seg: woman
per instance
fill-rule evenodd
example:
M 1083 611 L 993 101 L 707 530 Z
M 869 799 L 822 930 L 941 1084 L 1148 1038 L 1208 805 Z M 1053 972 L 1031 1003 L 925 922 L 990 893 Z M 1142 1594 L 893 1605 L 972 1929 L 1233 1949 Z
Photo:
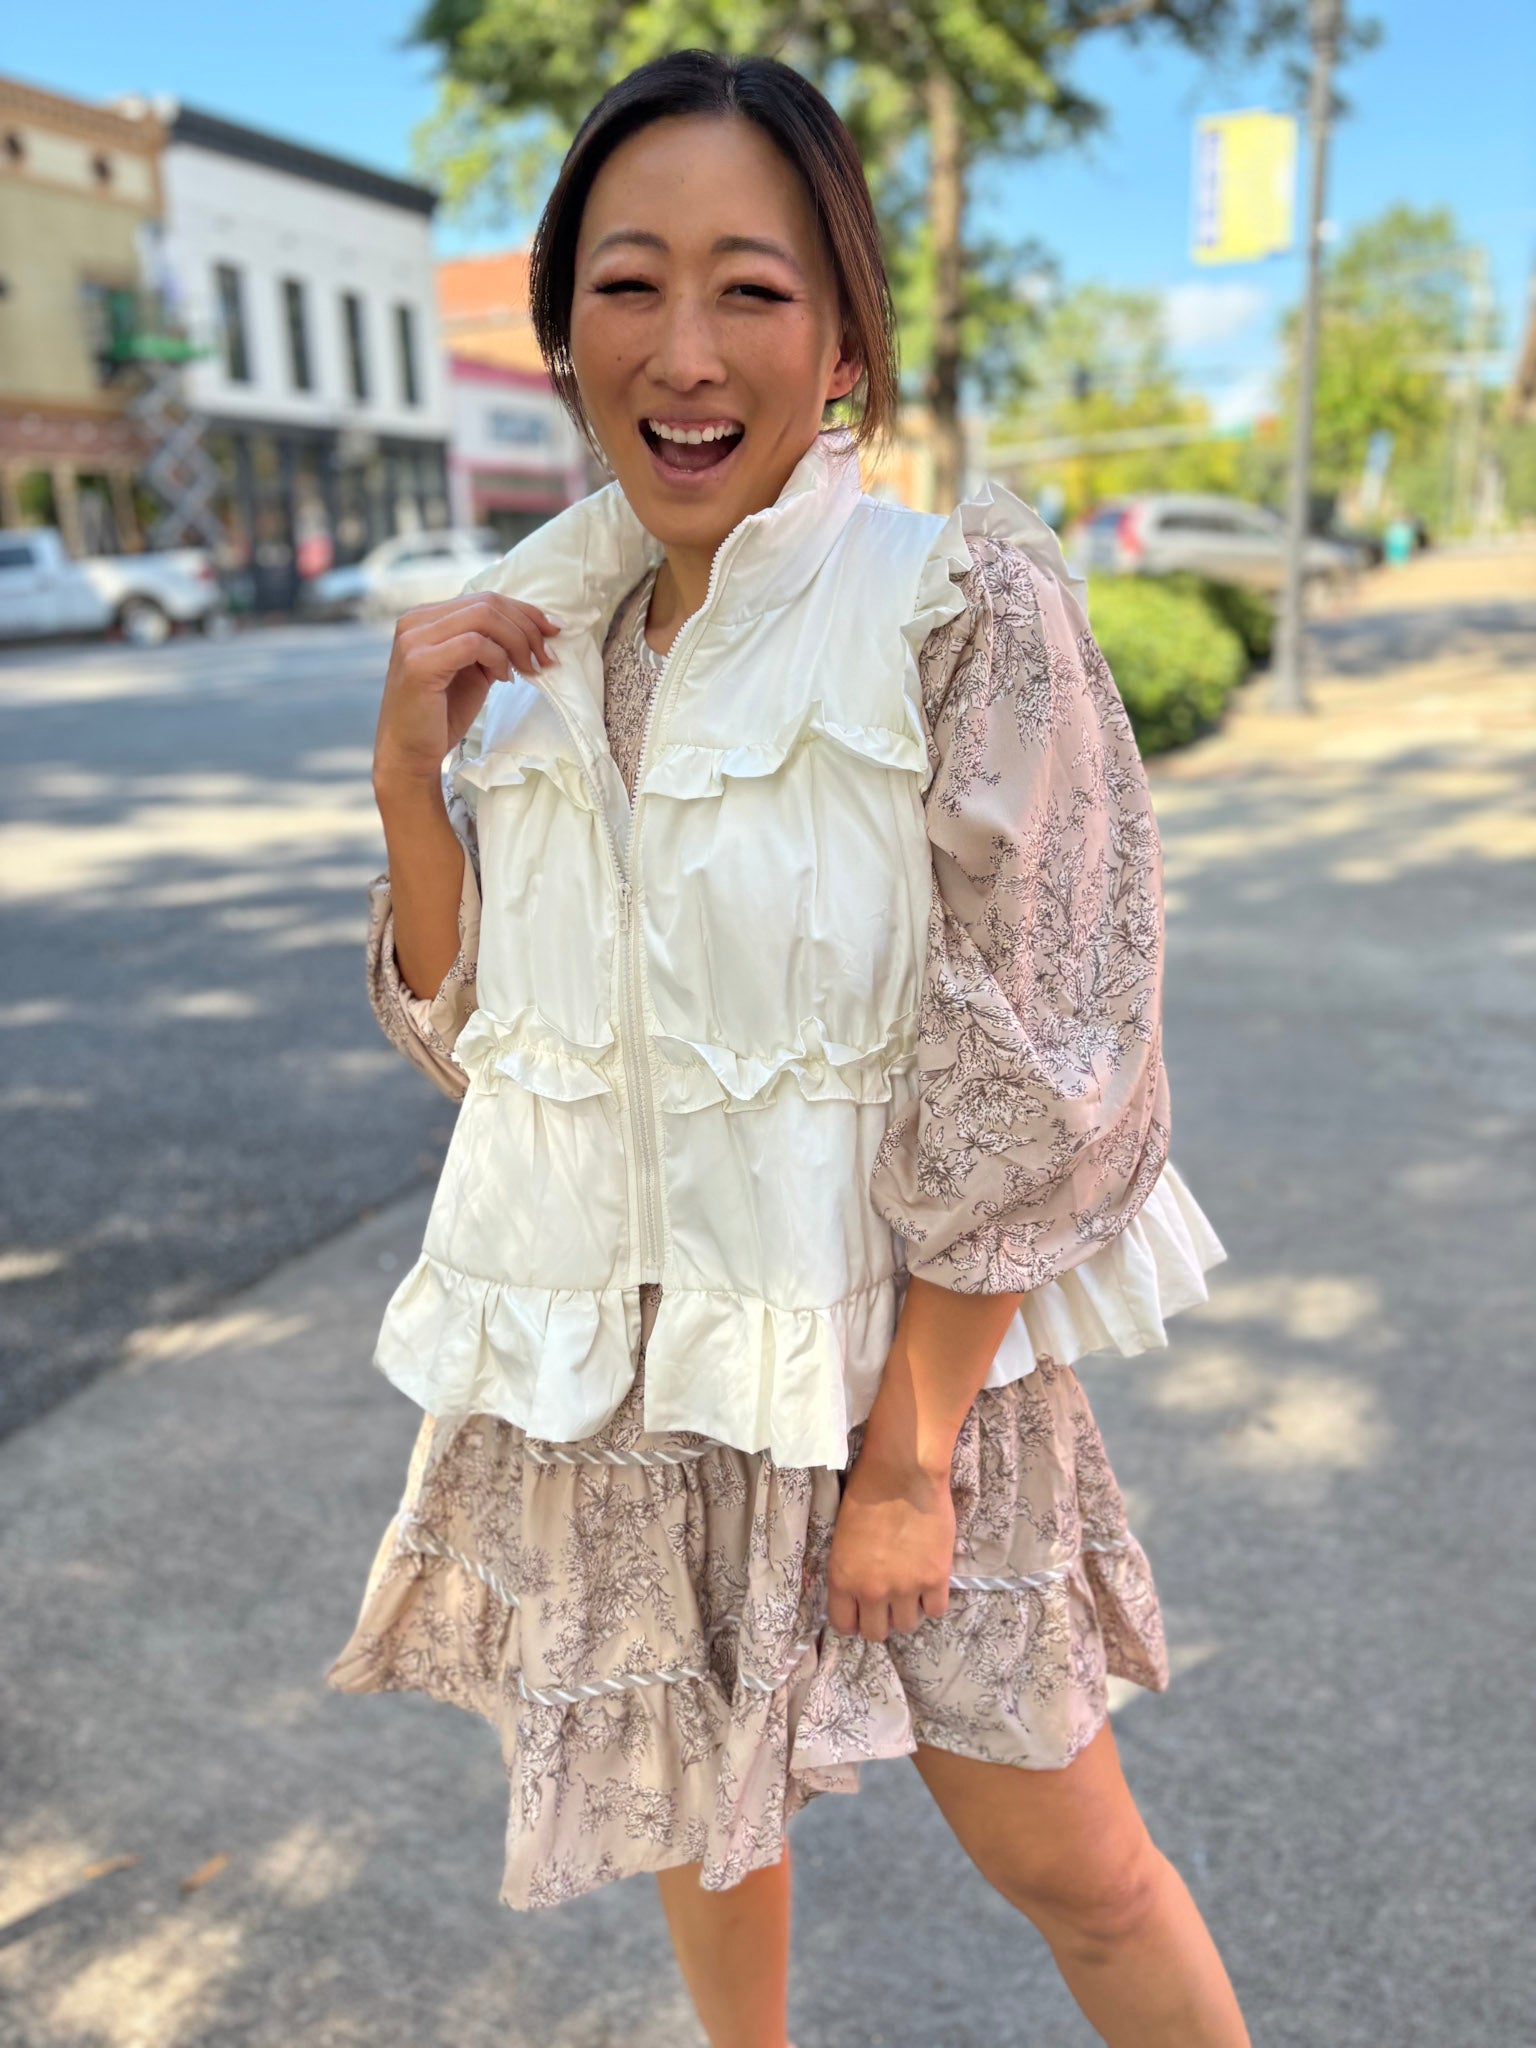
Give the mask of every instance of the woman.
M 427 1411 L 405 1491 L 331 1682 L 353 1691 L 415 1688 L 483 1713 L 501 1730 L 512 1789 L 505 1899 L 544 1906 L 641 1869 L 656 1873 L 681 1967 L 713 2048 L 784 2048 L 790 1814 L 819 1791 L 856 1789 L 860 1761 L 908 1754 L 971 1859 L 1041 1929 L 1082 2009 L 1110 2043 L 1226 2048 L 1247 2038 L 1223 1967 L 1184 1885 L 1151 1843 L 1121 1776 L 1105 1708 L 1108 1672 L 1160 1692 L 1168 1676 L 1157 1597 L 1070 1360 L 1165 1343 L 1162 1317 L 1198 1299 L 1222 1248 L 1171 1164 L 1161 1037 L 1161 859 L 1144 775 L 1124 712 L 1049 530 L 1002 492 L 933 518 L 861 496 L 856 451 L 890 426 L 896 395 L 892 318 L 873 214 L 853 143 L 823 98 L 785 66 L 685 52 L 638 71 L 605 96 L 572 144 L 533 247 L 533 321 L 556 385 L 617 479 L 534 534 L 457 601 L 408 613 L 396 633 L 376 739 L 375 782 L 390 864 L 373 888 L 370 985 L 385 1030 L 463 1104 L 419 1260 L 389 1303 L 376 1362 Z

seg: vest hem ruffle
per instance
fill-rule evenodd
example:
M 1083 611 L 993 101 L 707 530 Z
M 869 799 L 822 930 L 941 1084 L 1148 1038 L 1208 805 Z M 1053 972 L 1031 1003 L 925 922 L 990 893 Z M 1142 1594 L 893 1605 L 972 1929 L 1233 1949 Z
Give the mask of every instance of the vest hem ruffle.
M 646 1429 L 695 1433 L 748 1452 L 769 1451 L 781 1466 L 845 1465 L 848 1430 L 868 1417 L 895 1331 L 900 1287 L 893 1273 L 825 1306 L 785 1307 L 730 1291 L 664 1286 L 647 1349 Z M 608 1422 L 633 1381 L 640 1322 L 638 1286 L 559 1290 L 472 1276 L 424 1251 L 394 1292 L 380 1332 L 373 1363 L 426 1412 L 445 1418 L 490 1413 L 552 1443 L 580 1443 Z M 1167 1319 L 1210 1298 L 1203 1275 L 1229 1255 L 1178 1172 L 1169 1161 L 1135 1219 L 1087 1260 L 1028 1294 L 1000 1344 L 985 1384 L 998 1387 L 1031 1373 L 1042 1357 L 1066 1366 L 1097 1351 L 1132 1356 L 1168 1347 Z
M 665 1286 L 646 1351 L 646 1429 L 698 1433 L 747 1452 L 767 1451 L 785 1466 L 845 1465 L 848 1430 L 868 1414 L 895 1331 L 896 1286 L 893 1272 L 827 1306 L 785 1307 L 730 1291 Z M 386 1378 L 427 1412 L 444 1420 L 489 1413 L 551 1443 L 580 1443 L 609 1421 L 633 1381 L 640 1320 L 638 1285 L 580 1290 L 525 1286 L 470 1275 L 424 1251 L 394 1290 L 372 1360 Z

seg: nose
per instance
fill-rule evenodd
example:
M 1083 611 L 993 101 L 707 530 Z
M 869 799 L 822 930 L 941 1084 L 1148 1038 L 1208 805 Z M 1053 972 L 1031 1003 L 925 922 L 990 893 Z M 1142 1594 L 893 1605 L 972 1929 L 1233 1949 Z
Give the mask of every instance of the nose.
M 727 375 L 710 310 L 690 295 L 678 294 L 665 303 L 646 371 L 658 385 L 679 392 L 692 391 L 703 385 L 723 383 Z

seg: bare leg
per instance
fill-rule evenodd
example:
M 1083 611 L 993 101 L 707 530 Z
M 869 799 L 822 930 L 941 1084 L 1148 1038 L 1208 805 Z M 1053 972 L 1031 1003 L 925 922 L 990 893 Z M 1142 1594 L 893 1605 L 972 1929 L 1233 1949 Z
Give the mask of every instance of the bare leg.
M 706 1891 L 698 1882 L 700 1865 L 694 1863 L 657 1874 L 657 1883 L 679 1966 L 711 2048 L 786 2048 L 786 2008 L 790 1921 L 791 1875 L 789 1844 L 785 1839 L 781 1863 L 757 1871 L 725 1891 Z
M 979 1762 L 923 1746 L 913 1760 L 950 1827 L 979 1870 L 1043 1935 L 1071 1993 L 1109 2048 L 1248 2048 L 1249 2038 L 1221 1958 L 1181 1877 L 1155 1847 L 1125 1783 L 1108 1722 L 1071 1764 L 1056 1772 Z

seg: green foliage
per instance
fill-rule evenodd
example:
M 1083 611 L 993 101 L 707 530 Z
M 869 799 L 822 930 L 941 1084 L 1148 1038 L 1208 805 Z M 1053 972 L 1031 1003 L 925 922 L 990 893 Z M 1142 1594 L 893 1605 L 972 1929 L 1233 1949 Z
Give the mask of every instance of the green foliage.
M 1067 522 L 1106 498 L 1154 490 L 1217 491 L 1263 500 L 1268 494 L 1269 468 L 1248 440 L 1199 431 L 1208 426 L 1208 407 L 1182 389 L 1169 357 L 1160 296 L 1089 283 L 1055 299 L 1020 338 L 1017 398 L 991 433 L 994 446 L 1041 444 L 1138 430 L 1184 426 L 1193 430 L 1189 440 L 1171 445 L 1024 458 L 1008 477 L 1026 497 L 1038 496 L 1047 483 L 1061 489 Z
M 963 89 L 963 116 L 972 143 L 1017 154 L 1093 127 L 1101 113 L 1065 80 L 1064 67 L 1080 29 L 1060 0 L 946 0 L 894 9 L 882 0 L 605 0 L 430 0 L 415 23 L 414 38 L 441 51 L 447 76 L 485 91 L 488 106 L 515 113 L 538 107 L 572 128 L 609 83 L 654 57 L 681 48 L 777 56 L 816 78 L 836 101 L 868 156 L 875 160 L 906 144 L 919 124 L 923 85 L 936 66 L 946 69 Z M 1177 14 L 1214 20 L 1229 14 L 1232 0 L 1184 0 Z
M 609 85 L 643 62 L 686 47 L 779 57 L 815 80 L 838 108 L 859 146 L 881 218 L 908 363 L 921 366 L 928 358 L 934 267 L 923 215 L 925 86 L 946 71 L 955 84 L 970 157 L 1034 155 L 1085 136 L 1103 121 L 1104 110 L 1077 90 L 1068 73 L 1082 38 L 1109 29 L 1134 37 L 1156 29 L 1201 52 L 1215 50 L 1244 22 L 1273 42 L 1264 12 L 1276 0 L 1149 0 L 1145 7 L 1101 9 L 1096 0 L 782 0 L 429 0 L 414 25 L 413 39 L 436 50 L 443 66 L 439 109 L 417 133 L 417 162 L 457 210 L 484 221 L 509 215 L 526 224 L 576 125 Z M 1030 308 L 1013 287 L 1021 269 L 1040 266 L 1038 246 L 977 243 L 967 247 L 962 349 L 967 368 L 993 402 L 1018 387 L 1018 342 L 1031 326 Z
M 1517 524 L 1536 523 L 1536 421 L 1518 423 L 1506 420 L 1499 422 L 1492 437 L 1493 452 L 1504 474 L 1507 514 Z
M 1395 438 L 1388 489 L 1394 505 L 1438 523 L 1444 517 L 1451 407 L 1445 375 L 1446 359 L 1466 344 L 1468 250 L 1448 209 L 1423 211 L 1399 204 L 1358 228 L 1328 261 L 1324 271 L 1315 408 L 1313 487 L 1321 491 L 1347 491 L 1359 481 L 1371 435 L 1384 430 Z M 1290 365 L 1285 384 L 1285 412 L 1292 413 L 1299 314 L 1292 312 L 1285 328 Z
M 1089 589 L 1089 611 L 1093 634 L 1111 669 L 1144 756 L 1182 746 L 1214 726 L 1249 666 L 1242 641 L 1201 596 L 1158 579 L 1095 577 Z
M 1269 593 L 1251 586 L 1218 581 L 1190 572 L 1178 572 L 1159 579 L 1163 586 L 1195 597 L 1240 638 L 1249 665 L 1267 663 L 1272 653 L 1275 624 L 1275 602 Z

